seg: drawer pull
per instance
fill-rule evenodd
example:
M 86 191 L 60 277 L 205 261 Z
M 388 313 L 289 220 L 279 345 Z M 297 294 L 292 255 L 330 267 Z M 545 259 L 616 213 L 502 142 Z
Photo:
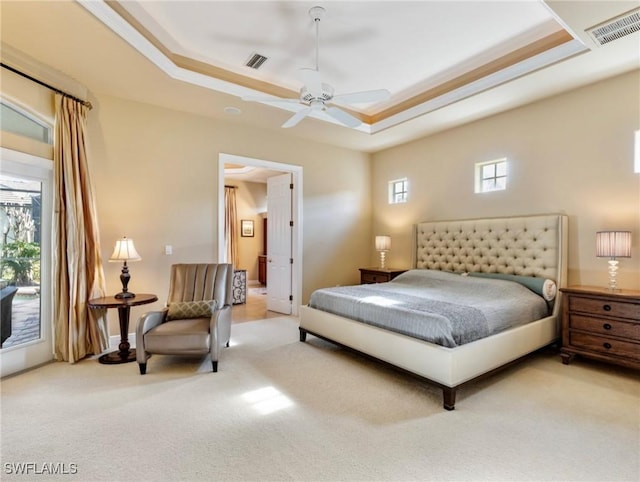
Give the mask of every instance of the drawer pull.
M 603 344 L 604 348 L 609 349 L 611 349 L 612 345 L 610 343 L 606 342 Z
M 603 310 L 609 312 L 607 311 L 611 311 L 611 306 L 607 304 L 603 306 Z
M 612 328 L 612 327 L 609 323 L 605 323 L 603 326 L 604 329 L 607 330 L 611 330 Z

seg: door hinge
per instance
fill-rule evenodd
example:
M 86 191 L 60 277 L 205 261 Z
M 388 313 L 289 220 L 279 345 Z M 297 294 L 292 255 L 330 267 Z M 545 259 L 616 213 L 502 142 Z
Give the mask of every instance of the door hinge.
M 292 183 L 290 183 L 290 186 L 289 186 L 292 191 L 294 188 L 294 184 Z
M 289 301 L 293 301 L 293 297 L 291 294 L 289 297 Z
M 294 223 L 292 219 L 289 224 L 291 228 L 292 227 L 294 226 Z
M 293 258 L 290 258 L 290 264 L 293 264 Z

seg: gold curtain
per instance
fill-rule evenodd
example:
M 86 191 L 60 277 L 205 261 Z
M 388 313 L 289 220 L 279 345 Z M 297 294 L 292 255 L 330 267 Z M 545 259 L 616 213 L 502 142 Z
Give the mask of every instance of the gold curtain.
M 108 345 L 106 310 L 88 309 L 87 301 L 92 298 L 105 296 L 105 282 L 100 252 L 97 219 L 87 162 L 85 147 L 87 107 L 63 95 L 55 94 L 54 175 L 54 216 L 53 229 L 54 249 L 53 258 L 54 280 L 54 311 L 55 355 L 57 359 L 73 363 L 90 354 L 98 354 L 106 349 Z
M 225 186 L 225 234 L 226 262 L 231 262 L 236 269 L 239 265 L 238 250 L 238 226 L 236 204 L 236 187 Z

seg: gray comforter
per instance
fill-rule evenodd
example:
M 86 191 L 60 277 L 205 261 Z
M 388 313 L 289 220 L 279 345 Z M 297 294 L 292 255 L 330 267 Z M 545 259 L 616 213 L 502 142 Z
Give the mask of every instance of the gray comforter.
M 388 283 L 328 288 L 315 291 L 308 302 L 310 307 L 383 328 L 447 347 L 455 347 L 547 316 L 548 308 L 544 299 L 516 282 L 502 280 L 467 277 L 451 273 L 422 269 L 408 271 Z

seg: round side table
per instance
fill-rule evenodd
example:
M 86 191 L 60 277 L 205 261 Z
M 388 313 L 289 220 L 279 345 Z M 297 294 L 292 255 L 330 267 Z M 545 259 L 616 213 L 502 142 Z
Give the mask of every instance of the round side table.
M 117 308 L 118 312 L 121 338 L 118 351 L 105 354 L 99 357 L 99 362 L 103 364 L 117 364 L 135 361 L 136 357 L 135 349 L 130 349 L 130 345 L 128 341 L 128 332 L 130 311 L 130 307 L 151 303 L 158 300 L 157 296 L 152 294 L 136 294 L 135 297 L 122 299 L 116 298 L 112 296 L 92 299 L 88 301 L 89 308 Z

